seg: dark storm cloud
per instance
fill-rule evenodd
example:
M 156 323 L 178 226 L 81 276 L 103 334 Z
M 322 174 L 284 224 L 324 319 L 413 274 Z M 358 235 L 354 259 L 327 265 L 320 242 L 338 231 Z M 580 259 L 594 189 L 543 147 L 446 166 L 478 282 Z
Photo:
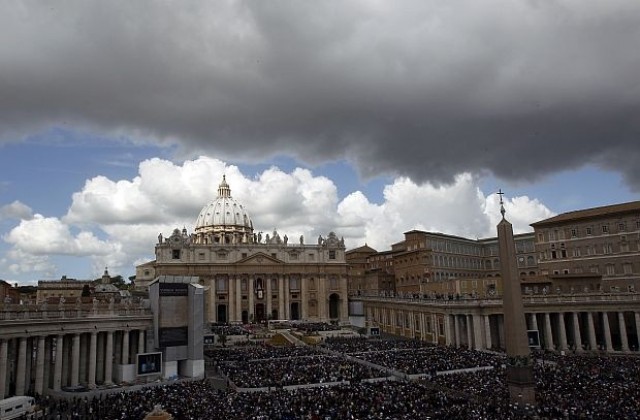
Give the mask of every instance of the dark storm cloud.
M 183 154 L 211 152 L 233 159 L 262 159 L 270 155 L 287 153 L 311 163 L 345 157 L 355 162 L 364 175 L 387 173 L 407 175 L 416 180 L 448 180 L 459 171 L 490 171 L 503 178 L 534 179 L 553 171 L 578 167 L 590 163 L 621 171 L 636 190 L 640 189 L 640 141 L 640 3 L 636 1 L 570 1 L 456 0 L 448 1 L 380 1 L 159 2 L 15 1 L 0 4 L 0 136 L 7 141 L 57 124 L 179 145 Z

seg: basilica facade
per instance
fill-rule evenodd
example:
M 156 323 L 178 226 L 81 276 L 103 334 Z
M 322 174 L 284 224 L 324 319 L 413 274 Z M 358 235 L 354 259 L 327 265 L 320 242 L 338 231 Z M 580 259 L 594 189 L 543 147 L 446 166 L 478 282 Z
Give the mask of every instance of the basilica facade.
M 205 322 L 256 322 L 269 320 L 348 321 L 347 267 L 344 241 L 331 231 L 326 237 L 319 236 L 313 243 L 306 243 L 302 236 L 292 240 L 274 230 L 271 234 L 256 233 L 252 220 L 244 206 L 232 197 L 230 188 L 224 177 L 218 188 L 218 196 L 203 207 L 196 220 L 194 231 L 190 234 L 186 228 L 176 229 L 167 238 L 160 234 L 155 249 L 156 259 L 136 267 L 136 287 L 142 288 L 159 276 L 194 276 L 205 289 Z

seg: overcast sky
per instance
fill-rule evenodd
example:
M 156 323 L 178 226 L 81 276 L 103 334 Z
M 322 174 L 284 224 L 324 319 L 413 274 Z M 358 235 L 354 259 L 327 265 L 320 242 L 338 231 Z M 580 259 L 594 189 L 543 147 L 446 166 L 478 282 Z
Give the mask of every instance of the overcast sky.
M 234 197 L 247 206 L 257 229 L 312 237 L 334 231 L 352 247 L 367 243 L 382 251 L 402 238 L 402 232 L 415 228 L 473 237 L 493 236 L 497 219 L 496 189 L 508 191 L 507 213 L 519 232 L 529 230 L 528 224 L 559 212 L 640 198 L 640 3 L 635 0 L 557 1 L 518 0 L 322 1 L 164 1 L 20 1 L 0 2 L 0 245 L 0 279 L 23 282 L 66 275 L 90 279 L 109 266 L 112 274 L 133 275 L 133 265 L 152 258 L 157 233 L 184 226 L 191 230 L 198 211 L 214 196 L 222 174 L 226 172 Z

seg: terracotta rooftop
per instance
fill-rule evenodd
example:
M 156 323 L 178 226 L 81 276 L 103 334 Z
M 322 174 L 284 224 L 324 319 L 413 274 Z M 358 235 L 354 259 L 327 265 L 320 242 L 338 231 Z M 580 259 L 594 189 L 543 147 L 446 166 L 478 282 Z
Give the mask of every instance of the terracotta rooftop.
M 618 204 L 591 208 L 563 213 L 556 216 L 533 223 L 529 226 L 536 227 L 547 225 L 551 225 L 569 221 L 617 215 L 618 214 L 640 212 L 640 201 L 631 202 Z

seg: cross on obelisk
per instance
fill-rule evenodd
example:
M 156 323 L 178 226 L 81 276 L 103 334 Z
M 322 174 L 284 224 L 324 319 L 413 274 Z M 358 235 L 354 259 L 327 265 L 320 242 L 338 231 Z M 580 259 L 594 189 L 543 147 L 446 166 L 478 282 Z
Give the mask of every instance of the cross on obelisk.
M 533 376 L 532 360 L 530 356 L 522 295 L 517 266 L 515 245 L 512 225 L 505 218 L 505 212 L 502 198 L 503 192 L 499 190 L 502 218 L 497 227 L 503 291 L 504 335 L 505 339 L 507 358 L 507 381 L 511 401 L 519 405 L 526 404 L 535 405 L 535 382 Z

